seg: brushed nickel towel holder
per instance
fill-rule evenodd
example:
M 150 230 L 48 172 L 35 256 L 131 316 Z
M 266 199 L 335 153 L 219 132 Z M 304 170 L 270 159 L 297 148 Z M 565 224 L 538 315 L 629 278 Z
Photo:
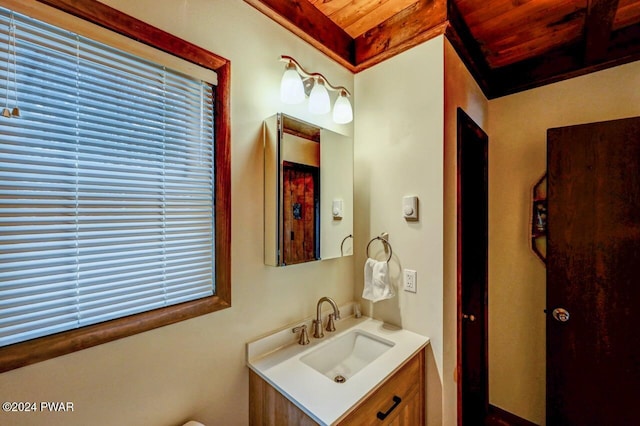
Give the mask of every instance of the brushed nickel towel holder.
M 353 238 L 353 235 L 351 234 L 349 234 L 342 240 L 340 248 L 341 254 L 341 256 L 344 256 L 343 248 L 344 244 L 348 238 Z
M 393 255 L 393 251 L 391 246 L 389 242 L 388 241 L 388 235 L 387 233 L 383 233 L 379 236 L 377 236 L 371 239 L 368 243 L 366 249 L 366 253 L 368 258 L 370 258 L 369 252 L 369 248 L 373 241 L 380 240 L 383 244 L 385 253 L 388 253 L 388 257 L 386 260 L 387 264 L 389 262 Z

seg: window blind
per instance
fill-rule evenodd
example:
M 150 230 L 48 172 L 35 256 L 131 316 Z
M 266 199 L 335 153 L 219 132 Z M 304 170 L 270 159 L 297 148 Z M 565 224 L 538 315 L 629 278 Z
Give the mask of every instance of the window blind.
M 19 107 L 21 117 L 0 117 L 0 347 L 19 342 L 215 294 L 214 212 L 213 91 L 209 84 L 43 22 L 0 8 L 0 107 Z M 9 33 L 15 23 L 15 56 Z

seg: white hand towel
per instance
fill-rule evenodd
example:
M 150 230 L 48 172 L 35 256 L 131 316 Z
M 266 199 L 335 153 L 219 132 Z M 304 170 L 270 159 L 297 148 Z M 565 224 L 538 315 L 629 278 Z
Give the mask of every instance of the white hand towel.
M 364 287 L 362 295 L 363 298 L 375 302 L 394 297 L 395 293 L 390 283 L 388 273 L 388 266 L 386 261 L 379 261 L 369 258 L 365 261 L 364 274 Z

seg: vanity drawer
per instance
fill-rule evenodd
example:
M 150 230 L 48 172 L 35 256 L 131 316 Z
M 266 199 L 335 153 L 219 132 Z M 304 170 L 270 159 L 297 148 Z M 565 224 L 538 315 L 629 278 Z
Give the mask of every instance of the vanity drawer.
M 410 360 L 376 390 L 367 397 L 337 424 L 341 426 L 350 425 L 385 425 L 408 426 L 424 425 L 424 349 Z

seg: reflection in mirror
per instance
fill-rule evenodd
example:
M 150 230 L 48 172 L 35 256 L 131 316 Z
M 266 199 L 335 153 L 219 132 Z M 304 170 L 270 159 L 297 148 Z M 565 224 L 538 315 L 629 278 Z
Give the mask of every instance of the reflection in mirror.
M 264 124 L 265 184 L 264 199 L 265 233 L 264 237 L 265 265 L 283 266 L 323 259 L 328 259 L 352 254 L 351 236 L 353 227 L 353 146 L 349 137 L 312 125 L 282 114 L 278 114 L 267 119 Z

